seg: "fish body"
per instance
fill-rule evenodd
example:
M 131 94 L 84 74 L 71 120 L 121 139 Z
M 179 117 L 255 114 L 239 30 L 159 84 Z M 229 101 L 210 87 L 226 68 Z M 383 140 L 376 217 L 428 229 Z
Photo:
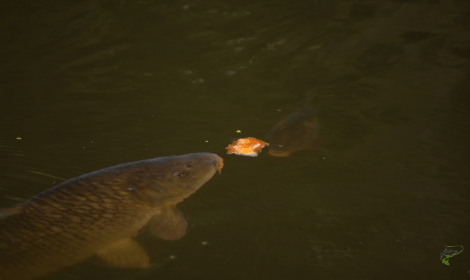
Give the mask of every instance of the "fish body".
M 154 236 L 167 240 L 178 239 L 185 235 L 187 223 L 175 206 L 202 186 L 223 166 L 222 159 L 214 154 L 202 153 L 157 158 L 118 165 L 86 174 L 64 182 L 18 205 L 4 209 L 0 214 L 0 280 L 26 280 L 43 276 L 70 265 L 81 262 L 95 255 L 111 265 L 126 268 L 144 268 L 149 266 L 149 258 L 141 246 L 132 238 L 146 225 Z
M 285 117 L 271 128 L 265 135 L 265 139 L 269 144 L 269 149 L 268 154 L 279 157 L 284 157 L 288 156 L 292 153 L 302 150 L 308 147 L 315 138 L 317 138 L 319 131 L 319 124 L 316 112 L 309 105 L 307 101 L 303 106 Z

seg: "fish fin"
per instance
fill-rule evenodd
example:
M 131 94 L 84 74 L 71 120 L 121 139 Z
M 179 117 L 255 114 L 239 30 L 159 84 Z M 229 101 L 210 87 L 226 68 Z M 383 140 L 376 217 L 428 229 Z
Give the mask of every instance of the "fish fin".
M 14 206 L 1 209 L 0 210 L 0 220 L 4 219 L 8 217 L 21 212 L 24 207 L 24 205 L 22 204 L 17 204 L 19 205 L 14 205 Z
M 187 227 L 187 223 L 182 214 L 175 206 L 171 206 L 163 209 L 161 213 L 153 216 L 149 222 L 148 225 L 151 234 L 161 239 L 166 240 L 176 240 L 182 238 L 186 233 Z
M 149 268 L 149 258 L 147 254 L 143 248 L 134 240 L 130 238 L 126 238 L 119 241 L 108 246 L 97 252 L 97 256 L 108 264 L 115 267 L 124 268 Z

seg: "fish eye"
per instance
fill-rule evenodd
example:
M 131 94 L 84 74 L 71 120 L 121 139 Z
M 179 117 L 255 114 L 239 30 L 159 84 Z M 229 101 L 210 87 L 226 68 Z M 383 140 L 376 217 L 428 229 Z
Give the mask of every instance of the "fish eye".
M 174 173 L 174 175 L 179 177 L 182 178 L 186 177 L 189 173 L 187 172 L 178 172 Z
M 192 165 L 188 163 L 189 164 L 186 164 L 187 169 L 188 168 L 192 168 L 194 166 Z

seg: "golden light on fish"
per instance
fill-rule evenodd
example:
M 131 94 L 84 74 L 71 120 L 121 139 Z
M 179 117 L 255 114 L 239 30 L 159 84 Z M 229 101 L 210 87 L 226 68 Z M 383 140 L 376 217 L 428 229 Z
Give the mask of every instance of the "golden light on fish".
M 227 151 L 227 154 L 235 154 L 244 156 L 248 156 L 255 157 L 261 152 L 262 148 L 269 145 L 268 143 L 258 139 L 250 137 L 247 138 L 242 138 L 237 140 L 231 144 L 230 143 L 228 147 L 225 148 L 229 151 Z

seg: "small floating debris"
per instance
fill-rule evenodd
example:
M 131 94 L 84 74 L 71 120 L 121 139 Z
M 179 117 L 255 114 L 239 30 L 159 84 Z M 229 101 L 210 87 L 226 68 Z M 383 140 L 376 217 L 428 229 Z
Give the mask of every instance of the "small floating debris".
M 268 143 L 258 139 L 250 137 L 247 138 L 242 138 L 237 140 L 231 144 L 230 143 L 228 147 L 225 148 L 229 151 L 227 151 L 227 154 L 235 154 L 244 156 L 248 156 L 255 157 L 261 152 L 262 148 L 269 145 Z

